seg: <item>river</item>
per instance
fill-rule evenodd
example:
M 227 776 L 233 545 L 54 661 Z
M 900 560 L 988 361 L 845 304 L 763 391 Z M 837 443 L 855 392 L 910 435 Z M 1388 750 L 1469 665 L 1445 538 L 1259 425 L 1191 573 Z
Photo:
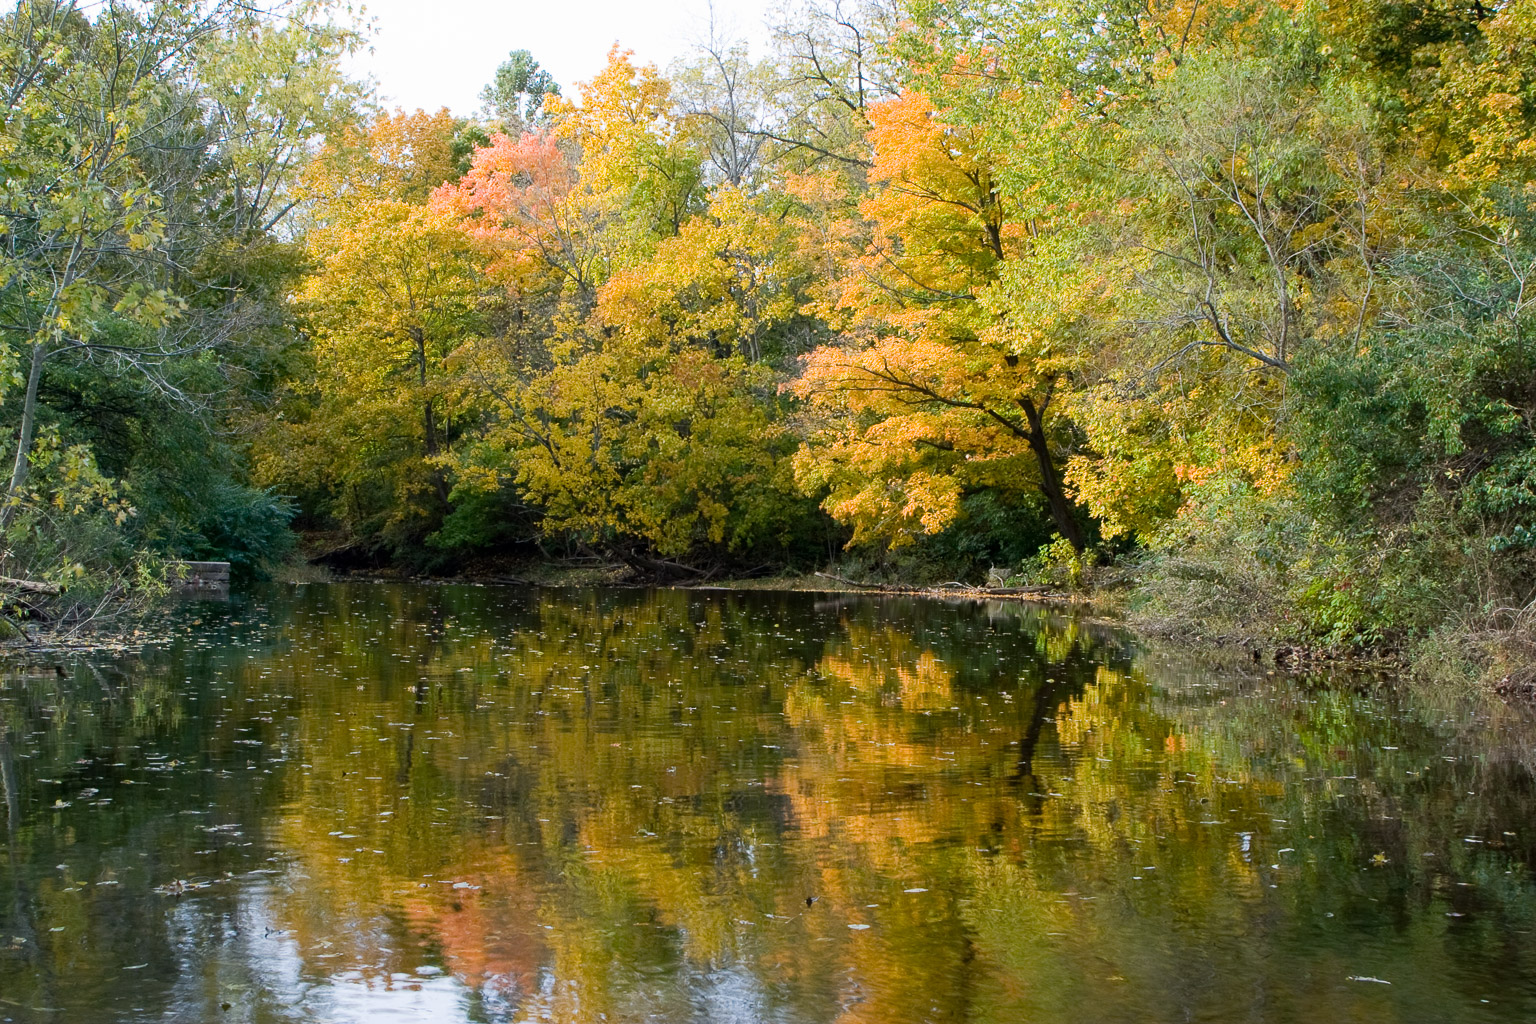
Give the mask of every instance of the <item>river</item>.
M 0 1022 L 783 1022 L 1422 1022 L 1536 1020 L 1536 730 L 1527 714 L 1475 698 L 1366 675 L 1289 675 L 1247 662 L 1147 646 L 1126 632 L 1025 604 L 787 593 L 530 589 L 349 583 L 267 587 L 179 610 L 131 651 L 14 665 L 0 681 L 0 765 L 6 805 L 0 875 Z

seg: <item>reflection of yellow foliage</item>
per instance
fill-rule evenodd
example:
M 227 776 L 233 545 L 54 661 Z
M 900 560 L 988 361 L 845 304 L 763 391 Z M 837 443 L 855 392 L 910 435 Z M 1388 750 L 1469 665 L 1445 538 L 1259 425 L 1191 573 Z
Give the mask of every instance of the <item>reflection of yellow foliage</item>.
M 950 706 L 955 673 L 928 648 L 919 652 L 909 637 L 892 627 L 886 627 L 880 635 L 858 626 L 848 626 L 849 637 L 839 652 L 825 656 L 817 667 L 821 675 L 842 682 L 852 689 L 868 694 L 877 694 L 882 704 L 894 701 L 907 710 L 931 709 Z
M 849 617 L 818 642 L 814 667 L 789 656 L 746 607 L 667 593 L 532 597 L 513 628 L 461 628 L 450 614 L 430 626 L 408 603 L 351 618 L 345 596 L 327 617 L 324 645 L 299 631 L 281 663 L 248 662 L 244 684 L 303 694 L 290 743 L 303 754 L 274 837 L 294 861 L 276 911 L 307 962 L 363 965 L 371 978 L 414 969 L 419 949 L 432 948 L 460 981 L 542 1020 L 585 1021 L 687 1013 L 631 976 L 637 963 L 702 974 L 731 962 L 774 984 L 834 985 L 844 997 L 843 1021 L 883 1021 L 926 998 L 946 999 L 973 944 L 1014 1000 L 1027 1001 L 1037 975 L 1009 960 L 1020 942 L 1051 950 L 1051 969 L 1072 973 L 1089 949 L 1124 950 L 1147 933 L 1107 934 L 1092 899 L 1132 899 L 1154 877 L 1192 917 L 1232 913 L 1234 893 L 1250 899 L 1264 883 L 1227 830 L 1206 824 L 1214 811 L 1256 819 L 1283 794 L 1277 781 L 1250 777 L 1245 753 L 1223 750 L 1221 735 L 1158 713 L 1140 669 L 1112 664 L 1083 625 L 1032 618 L 1037 643 L 999 677 L 975 677 L 965 646 L 945 647 L 888 621 Z M 1094 676 L 1071 687 L 1045 681 L 1094 661 Z M 1039 727 L 1026 776 L 1019 762 L 1022 738 Z M 958 891 L 977 894 L 962 907 L 946 902 Z

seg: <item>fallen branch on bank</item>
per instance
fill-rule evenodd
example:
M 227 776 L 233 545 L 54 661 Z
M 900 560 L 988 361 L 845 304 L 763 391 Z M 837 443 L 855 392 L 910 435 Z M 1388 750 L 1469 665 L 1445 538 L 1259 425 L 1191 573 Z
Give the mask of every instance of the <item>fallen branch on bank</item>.
M 692 578 L 703 582 L 716 574 L 714 568 L 700 568 L 664 559 L 654 558 L 634 552 L 617 552 L 618 557 L 633 569 L 639 572 L 648 574 L 662 581 L 673 579 L 687 579 Z
M 813 574 L 818 577 L 832 580 L 836 582 L 855 587 L 870 589 L 904 589 L 884 584 L 862 582 L 849 579 L 834 574 L 817 571 Z
M 1052 589 L 1046 586 L 996 588 L 976 587 L 957 582 L 952 582 L 930 586 L 919 586 L 863 582 L 850 579 L 831 573 L 816 571 L 813 576 L 831 580 L 844 585 L 863 589 L 890 592 L 924 594 L 939 592 L 953 592 L 979 596 L 1019 596 L 1042 595 L 1054 593 Z
M 25 593 L 41 594 L 55 596 L 62 593 L 62 586 L 58 584 L 0 576 L 0 587 L 10 587 Z

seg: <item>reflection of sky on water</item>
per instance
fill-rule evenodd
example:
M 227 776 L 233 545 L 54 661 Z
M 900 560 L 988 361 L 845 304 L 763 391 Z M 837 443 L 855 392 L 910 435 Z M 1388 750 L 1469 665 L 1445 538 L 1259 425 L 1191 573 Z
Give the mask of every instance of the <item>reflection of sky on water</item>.
M 311 1019 L 362 1024 L 373 1021 L 430 1022 L 446 1024 L 468 1020 L 468 995 L 454 978 L 443 977 L 424 980 L 401 974 L 386 980 L 367 980 L 343 977 L 335 979 L 318 997 L 308 1000 Z
M 412 973 L 385 970 L 383 964 L 338 966 L 322 949 L 309 959 L 290 934 L 284 930 L 272 906 L 273 889 L 286 884 L 281 877 L 251 876 L 230 881 L 238 888 L 232 914 L 208 913 L 211 909 L 195 898 L 181 898 L 169 913 L 172 940 L 183 956 L 169 999 L 168 1021 L 205 1021 L 210 1005 L 220 1006 L 220 1020 L 253 1022 L 302 1021 L 360 1024 L 395 1021 L 452 1024 L 474 1020 L 470 1012 L 471 997 L 459 980 L 432 964 L 422 964 Z

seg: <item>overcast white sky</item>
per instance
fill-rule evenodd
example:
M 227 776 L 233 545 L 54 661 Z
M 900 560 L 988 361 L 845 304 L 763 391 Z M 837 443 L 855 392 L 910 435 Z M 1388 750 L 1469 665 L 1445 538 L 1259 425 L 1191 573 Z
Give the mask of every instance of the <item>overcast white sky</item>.
M 361 54 L 353 63 L 353 73 L 372 74 L 387 105 L 434 110 L 445 105 L 463 116 L 478 110 L 478 94 L 511 49 L 527 49 L 571 95 L 575 83 L 592 78 L 604 65 L 608 50 L 615 41 L 636 52 L 638 60 L 664 67 L 707 33 L 709 0 L 657 3 L 650 0 L 366 0 L 367 14 L 376 20 L 372 54 Z M 724 35 L 748 39 L 754 56 L 762 55 L 768 35 L 764 25 L 767 12 L 777 6 L 776 0 L 713 0 L 716 22 L 731 29 Z

